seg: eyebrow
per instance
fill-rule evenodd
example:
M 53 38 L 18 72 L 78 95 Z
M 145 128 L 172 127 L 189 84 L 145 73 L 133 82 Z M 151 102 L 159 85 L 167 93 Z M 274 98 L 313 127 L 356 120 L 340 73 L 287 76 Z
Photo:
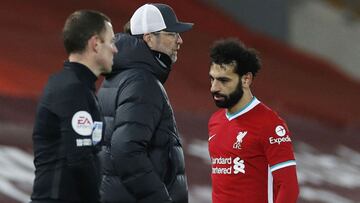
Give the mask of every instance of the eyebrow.
M 209 78 L 220 80 L 231 80 L 231 78 L 229 77 L 223 76 L 215 77 L 210 74 L 209 73 Z

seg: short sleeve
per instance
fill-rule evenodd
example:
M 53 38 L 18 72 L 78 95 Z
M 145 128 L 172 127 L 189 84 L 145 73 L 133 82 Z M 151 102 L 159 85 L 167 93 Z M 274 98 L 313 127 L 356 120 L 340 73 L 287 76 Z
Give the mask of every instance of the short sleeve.
M 264 127 L 263 138 L 263 143 L 265 154 L 269 164 L 271 172 L 275 171 L 282 168 L 294 165 L 296 165 L 293 149 L 292 143 L 291 134 L 287 125 L 280 117 L 274 117 L 269 120 L 267 125 Z

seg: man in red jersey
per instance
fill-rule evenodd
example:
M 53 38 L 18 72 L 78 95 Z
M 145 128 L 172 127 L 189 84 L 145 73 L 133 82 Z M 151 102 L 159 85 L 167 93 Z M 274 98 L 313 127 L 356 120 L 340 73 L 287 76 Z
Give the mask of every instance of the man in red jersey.
M 215 42 L 211 50 L 211 64 L 210 68 L 211 92 L 216 105 L 221 109 L 214 113 L 209 120 L 209 151 L 211 159 L 212 173 L 212 195 L 213 203 L 295 203 L 298 197 L 299 190 L 296 172 L 296 164 L 289 130 L 285 122 L 273 111 L 257 99 L 251 92 L 251 86 L 255 76 L 261 67 L 260 60 L 255 50 L 246 48 L 241 42 L 235 39 L 228 39 Z

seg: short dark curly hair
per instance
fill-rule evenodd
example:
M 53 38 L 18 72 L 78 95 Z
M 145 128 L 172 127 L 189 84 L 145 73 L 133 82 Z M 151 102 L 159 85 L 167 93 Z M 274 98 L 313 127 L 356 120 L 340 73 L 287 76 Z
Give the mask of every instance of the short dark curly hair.
M 215 41 L 211 48 L 210 56 L 211 60 L 211 63 L 222 64 L 228 64 L 235 63 L 235 72 L 241 76 L 249 72 L 251 72 L 253 75 L 255 77 L 261 67 L 261 60 L 256 50 L 252 48 L 247 48 L 242 42 L 235 38 L 230 38 L 226 39 Z

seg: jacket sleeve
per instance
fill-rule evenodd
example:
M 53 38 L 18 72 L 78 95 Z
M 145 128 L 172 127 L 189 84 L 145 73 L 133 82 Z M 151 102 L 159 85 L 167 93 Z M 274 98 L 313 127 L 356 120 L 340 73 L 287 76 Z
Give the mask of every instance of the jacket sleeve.
M 92 106 L 90 102 L 92 98 L 88 91 L 80 84 L 75 84 L 64 88 L 61 92 L 57 92 L 54 96 L 55 101 L 53 106 L 59 118 L 62 143 L 62 147 L 66 152 L 66 163 L 69 170 L 73 175 L 74 178 L 77 179 L 79 194 L 84 202 L 98 202 L 99 198 L 98 188 L 99 184 L 99 168 L 92 144 L 91 137 L 94 118 L 91 114 L 92 110 Z M 78 126 L 75 124 L 81 124 Z
M 296 203 L 299 193 L 299 189 L 296 172 L 296 167 L 294 166 L 290 166 L 275 171 L 273 172 L 274 182 L 274 188 L 277 195 L 276 196 L 276 203 Z
M 111 153 L 115 169 L 120 177 L 122 182 L 129 192 L 133 194 L 140 203 L 151 203 L 155 202 L 160 203 L 171 202 L 171 199 L 164 184 L 155 171 L 151 161 L 148 157 L 148 151 L 150 147 L 150 142 L 155 132 L 161 117 L 164 100 L 164 96 L 158 83 L 154 80 L 145 79 L 141 80 L 136 80 L 125 86 L 119 94 L 114 124 L 114 129 L 111 140 Z

